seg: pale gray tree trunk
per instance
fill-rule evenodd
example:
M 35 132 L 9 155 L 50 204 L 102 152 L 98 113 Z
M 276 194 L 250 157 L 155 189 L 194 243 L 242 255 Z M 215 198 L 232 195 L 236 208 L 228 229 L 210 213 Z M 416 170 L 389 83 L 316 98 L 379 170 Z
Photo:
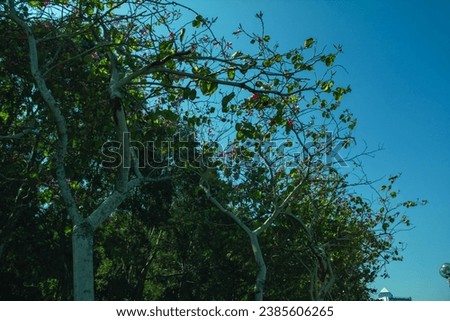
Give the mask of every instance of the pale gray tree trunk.
M 215 198 L 211 195 L 210 191 L 209 186 L 201 184 L 200 185 L 205 192 L 208 198 L 219 210 L 227 215 L 249 236 L 252 249 L 258 269 L 257 270 L 257 275 L 254 288 L 255 298 L 256 301 L 262 301 L 267 272 L 267 268 L 265 263 L 263 254 L 260 246 L 258 237 L 269 225 L 273 221 L 273 217 L 265 221 L 265 223 L 261 226 L 255 230 L 251 230 L 240 218 L 231 211 L 227 209 Z M 276 214 L 271 216 L 276 216 L 277 212 Z
M 73 265 L 74 295 L 74 300 L 81 301 L 90 301 L 94 300 L 94 282 L 93 259 L 93 241 L 94 231 L 88 222 L 86 221 L 74 226 L 72 234 Z
M 262 301 L 263 299 L 264 286 L 266 279 L 267 269 L 261 249 L 258 238 L 257 234 L 252 232 L 249 236 L 251 242 L 252 248 L 258 268 L 258 271 L 254 289 L 255 295 L 255 301 Z
M 267 268 L 259 242 L 259 235 L 271 226 L 271 225 L 280 214 L 289 202 L 298 192 L 303 185 L 304 180 L 300 181 L 285 198 L 275 204 L 273 212 L 268 217 L 260 226 L 253 230 L 248 227 L 234 212 L 229 210 L 218 201 L 211 193 L 207 179 L 207 175 L 203 174 L 201 179 L 200 186 L 204 191 L 207 197 L 220 211 L 228 216 L 249 236 L 252 249 L 257 266 L 258 267 L 254 290 L 255 294 L 255 301 L 263 301 L 264 288 L 267 274 Z M 272 186 L 276 187 L 275 182 Z

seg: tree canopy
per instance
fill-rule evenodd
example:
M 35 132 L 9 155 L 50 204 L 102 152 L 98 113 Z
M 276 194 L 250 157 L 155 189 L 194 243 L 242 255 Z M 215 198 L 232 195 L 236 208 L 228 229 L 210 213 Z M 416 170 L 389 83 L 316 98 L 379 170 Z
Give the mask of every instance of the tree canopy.
M 417 206 L 417 201 L 397 202 L 394 184 L 398 176 L 390 176 L 387 183 L 378 188 L 360 172 L 362 153 L 352 153 L 356 118 L 343 105 L 345 95 L 351 92 L 350 86 L 335 84 L 341 47 L 321 48 L 313 38 L 304 39 L 297 47 L 282 53 L 265 29 L 262 12 L 256 14 L 262 29 L 254 33 L 241 26 L 225 38 L 214 33 L 214 18 L 207 18 L 186 5 L 167 0 L 137 1 L 4 1 L 0 1 L 0 30 L 3 40 L 0 45 L 0 176 L 2 211 L 0 215 L 0 272 L 4 280 L 0 297 L 5 299 L 214 300 L 274 299 L 278 300 L 369 299 L 369 285 L 389 261 L 400 260 L 401 245 L 394 240 L 395 232 L 411 223 L 400 208 Z M 241 51 L 232 45 L 235 38 L 249 42 Z M 357 188 L 368 187 L 372 195 L 362 196 Z M 351 175 L 340 167 L 353 168 Z

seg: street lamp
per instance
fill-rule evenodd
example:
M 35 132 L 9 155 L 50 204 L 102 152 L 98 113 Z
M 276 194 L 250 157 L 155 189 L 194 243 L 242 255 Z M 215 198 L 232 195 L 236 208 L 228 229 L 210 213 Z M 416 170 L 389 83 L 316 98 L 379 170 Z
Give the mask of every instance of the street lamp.
M 442 277 L 446 278 L 449 282 L 449 287 L 450 285 L 450 263 L 444 263 L 440 268 L 439 272 Z

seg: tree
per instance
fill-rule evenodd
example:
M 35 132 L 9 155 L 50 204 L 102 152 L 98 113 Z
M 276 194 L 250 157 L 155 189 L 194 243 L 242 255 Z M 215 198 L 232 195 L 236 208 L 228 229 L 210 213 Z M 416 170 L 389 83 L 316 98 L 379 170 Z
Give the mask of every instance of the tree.
M 199 183 L 197 177 L 189 173 L 181 182 L 165 183 L 165 195 L 171 195 L 168 206 L 159 207 L 159 203 L 150 200 L 148 209 L 129 212 L 125 215 L 114 215 L 99 231 L 97 253 L 102 256 L 97 260 L 101 265 L 97 270 L 97 295 L 103 300 L 240 300 L 253 298 L 252 288 L 253 278 L 251 266 L 248 261 L 251 251 L 246 245 L 246 240 L 234 223 L 211 206 L 206 197 L 200 189 L 191 188 Z M 131 198 L 139 208 L 144 198 L 148 200 L 152 197 L 148 194 L 143 198 L 137 195 Z
M 19 148 L 25 163 L 33 164 L 24 171 L 19 168 L 12 169 L 11 176 L 2 177 L 2 181 L 25 179 L 36 186 L 37 211 L 59 213 L 71 221 L 70 236 L 72 240 L 74 299 L 79 300 L 94 300 L 94 234 L 108 218 L 126 224 L 130 209 L 139 211 L 139 205 L 132 202 L 134 194 L 141 203 L 146 188 L 160 189 L 163 181 L 182 179 L 179 168 L 194 169 L 201 177 L 198 183 L 212 202 L 239 225 L 250 237 L 259 270 L 255 290 L 257 299 L 262 299 L 265 277 L 265 264 L 257 236 L 276 224 L 279 217 L 293 214 L 293 200 L 311 188 L 311 179 L 321 180 L 328 168 L 317 163 L 316 159 L 324 150 L 336 158 L 332 144 L 349 146 L 352 140 L 350 133 L 356 123 L 348 110 L 335 114 L 342 98 L 350 88 L 335 86 L 333 78 L 335 70 L 334 63 L 340 47 L 330 54 L 318 49 L 313 38 L 306 39 L 301 47 L 280 53 L 262 27 L 261 34 L 250 33 L 241 28 L 234 32 L 235 36 L 247 36 L 252 46 L 251 52 L 234 51 L 228 39 L 216 37 L 212 29 L 214 21 L 181 4 L 162 0 L 142 1 L 54 0 L 20 1 L 4 0 L 0 3 L 0 27 L 5 40 L 1 45 L 1 68 L 9 77 L 1 77 L 3 100 L 10 92 L 15 93 L 1 108 L 2 131 L 0 138 L 4 150 Z M 297 169 L 266 158 L 267 149 L 260 144 L 267 140 L 267 134 L 272 139 L 294 140 L 293 153 L 300 147 L 308 153 Z M 238 152 L 218 148 L 228 137 L 238 150 L 239 156 L 248 159 L 258 155 L 263 161 L 253 167 L 246 161 L 245 166 L 220 162 L 221 153 L 231 153 L 234 160 Z M 196 142 L 180 139 L 166 143 L 176 133 L 183 135 L 202 135 L 210 142 L 198 149 L 199 155 L 182 154 Z M 324 129 L 304 121 L 303 116 L 318 116 L 324 119 Z M 10 234 L 11 228 L 1 229 L 0 255 Z M 326 138 L 327 125 L 340 133 L 323 145 L 321 140 Z M 12 195 L 5 196 L 9 205 L 22 191 L 16 188 Z M 18 214 L 14 213 L 5 225 L 14 225 Z M 309 151 L 305 138 L 311 138 L 314 152 Z M 21 143 L 25 137 L 33 137 L 34 144 Z M 5 164 L 17 164 L 18 158 L 7 158 Z M 256 17 L 263 23 L 261 12 Z M 158 204 L 164 203 L 159 193 Z

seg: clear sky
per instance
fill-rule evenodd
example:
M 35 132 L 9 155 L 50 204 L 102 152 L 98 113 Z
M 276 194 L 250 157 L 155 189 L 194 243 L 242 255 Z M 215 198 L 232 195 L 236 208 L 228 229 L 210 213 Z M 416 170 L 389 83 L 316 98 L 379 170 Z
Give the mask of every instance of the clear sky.
M 260 31 L 254 14 L 261 10 L 264 14 L 267 33 L 285 49 L 301 46 L 306 38 L 313 37 L 322 45 L 332 49 L 333 44 L 343 45 L 344 53 L 337 62 L 344 66 L 347 72 L 341 71 L 338 80 L 341 85 L 351 84 L 353 92 L 344 98 L 345 106 L 352 110 L 358 119 L 356 137 L 375 149 L 381 144 L 385 150 L 378 152 L 375 158 L 366 158 L 364 162 L 366 171 L 373 179 L 402 172 L 398 185 L 401 199 L 428 199 L 429 205 L 409 211 L 414 230 L 399 234 L 397 238 L 407 243 L 403 262 L 389 264 L 390 279 L 378 279 L 373 286 L 378 289 L 386 287 L 396 296 L 410 296 L 415 300 L 450 300 L 450 289 L 446 281 L 437 273 L 441 264 L 450 261 L 450 106 L 448 98 L 450 90 L 450 1 L 442 0 L 210 0 L 190 0 L 182 2 L 190 5 L 206 17 L 219 17 L 215 34 L 233 38 L 231 34 L 241 22 L 249 30 Z

